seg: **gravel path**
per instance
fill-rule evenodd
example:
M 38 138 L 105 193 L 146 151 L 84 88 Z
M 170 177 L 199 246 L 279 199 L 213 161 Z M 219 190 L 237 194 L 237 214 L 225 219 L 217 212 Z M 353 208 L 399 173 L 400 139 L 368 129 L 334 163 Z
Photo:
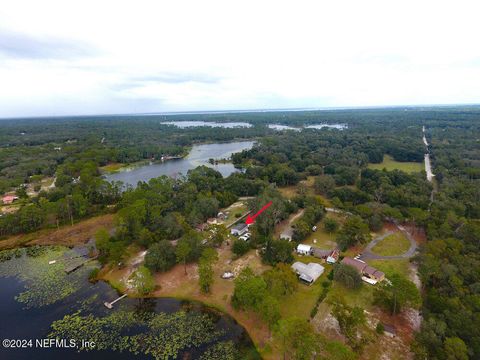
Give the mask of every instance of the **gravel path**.
M 283 238 L 291 240 L 293 235 L 293 228 L 292 226 L 294 221 L 304 214 L 304 208 L 297 213 L 293 215 L 288 219 L 288 223 L 287 225 L 282 231 L 280 235 L 280 238 Z
M 375 254 L 371 251 L 374 246 L 388 236 L 393 234 L 393 231 L 389 231 L 382 235 L 377 237 L 370 242 L 365 249 L 362 254 L 360 258 L 362 260 L 366 260 L 370 259 L 374 260 L 376 259 L 381 260 L 404 259 L 412 258 L 415 254 L 417 249 L 417 245 L 411 234 L 406 230 L 403 226 L 397 225 L 397 228 L 404 233 L 407 238 L 410 242 L 410 248 L 404 253 L 400 255 L 390 256 L 384 256 Z

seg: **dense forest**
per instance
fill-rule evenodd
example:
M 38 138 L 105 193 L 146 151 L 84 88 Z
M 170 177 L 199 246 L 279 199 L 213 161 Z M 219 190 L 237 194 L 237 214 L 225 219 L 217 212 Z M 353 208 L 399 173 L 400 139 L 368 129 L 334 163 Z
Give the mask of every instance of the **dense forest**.
M 315 192 L 329 199 L 336 208 L 354 214 L 348 224 L 360 235 L 381 228 L 385 220 L 412 223 L 425 229 L 427 240 L 416 259 L 423 286 L 422 327 L 412 347 L 419 359 L 479 359 L 480 353 L 480 107 L 463 107 L 367 109 L 317 111 L 86 117 L 0 120 L 0 193 L 14 192 L 20 197 L 18 210 L 0 216 L 0 237 L 73 223 L 96 214 L 113 211 L 117 213 L 116 235 L 103 234 L 98 241 L 102 261 L 119 261 L 128 245 L 135 243 L 151 249 L 145 265 L 152 271 L 166 270 L 180 259 L 169 241 L 180 239 L 189 250 L 182 261 L 209 261 L 204 249 L 216 244 L 204 244 L 193 229 L 242 196 L 257 196 L 249 205 L 252 212 L 268 201 L 272 201 L 271 217 L 263 218 L 254 227 L 250 247 L 261 249 L 263 261 L 271 265 L 291 262 L 291 246 L 272 237 L 273 227 L 301 207 L 306 212 L 295 227 L 294 240 L 301 241 L 324 214 L 324 206 L 313 196 L 302 194 L 289 201 L 282 197 L 277 188 L 297 184 L 313 176 Z M 225 142 L 238 139 L 256 139 L 253 149 L 232 155 L 234 165 L 245 170 L 223 178 L 217 171 L 202 166 L 177 179 L 162 177 L 126 189 L 119 183 L 109 183 L 103 179 L 100 167 L 112 163 L 128 163 L 170 155 L 185 155 L 194 143 Z M 382 163 L 386 154 L 398 162 L 422 162 L 426 148 L 421 138 L 424 125 L 435 178 L 433 183 L 426 181 L 425 172 L 409 173 L 399 170 L 389 171 L 369 169 L 368 164 Z M 246 128 L 223 128 L 195 127 L 183 129 L 160 123 L 170 121 L 184 121 L 248 122 L 253 126 Z M 268 128 L 268 124 L 299 126 L 324 123 L 349 125 L 347 129 L 304 129 L 300 131 L 278 131 Z M 39 189 L 36 196 L 28 196 L 25 187 L 45 177 L 55 177 L 55 186 L 48 191 Z M 345 248 L 355 245 L 344 229 L 340 234 L 340 246 Z M 241 293 L 234 300 L 241 307 Z M 246 250 L 237 245 L 239 255 Z M 275 305 L 261 304 L 273 309 Z M 355 241 L 366 241 L 359 237 Z

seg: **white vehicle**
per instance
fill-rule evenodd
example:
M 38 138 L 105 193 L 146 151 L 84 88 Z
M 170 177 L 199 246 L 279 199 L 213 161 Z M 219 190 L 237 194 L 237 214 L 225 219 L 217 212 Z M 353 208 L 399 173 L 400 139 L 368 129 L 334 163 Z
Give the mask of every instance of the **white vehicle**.
M 313 226 L 312 229 L 313 233 L 314 232 L 317 230 L 317 226 Z
M 230 279 L 234 277 L 234 274 L 232 272 L 226 271 L 228 272 L 224 272 L 221 276 L 222 279 Z
M 251 235 L 250 233 L 247 233 L 239 237 L 240 240 L 247 241 L 250 239 Z

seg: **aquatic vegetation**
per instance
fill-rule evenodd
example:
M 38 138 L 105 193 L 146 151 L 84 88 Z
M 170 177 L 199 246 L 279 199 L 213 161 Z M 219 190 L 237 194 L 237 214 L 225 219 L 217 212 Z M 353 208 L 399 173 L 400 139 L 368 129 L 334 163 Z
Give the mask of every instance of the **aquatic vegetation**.
M 0 252 L 0 277 L 16 277 L 24 283 L 25 291 L 16 296 L 16 300 L 24 304 L 26 308 L 36 307 L 40 307 L 52 304 L 65 298 L 76 292 L 82 285 L 91 265 L 85 266 L 70 274 L 65 274 L 65 261 L 58 261 L 53 264 L 48 264 L 51 260 L 71 257 L 77 255 L 73 251 L 63 247 L 32 247 L 34 248 L 7 250 Z
M 237 358 L 238 353 L 235 347 L 235 344 L 231 341 L 227 341 L 225 342 L 220 342 L 207 349 L 200 358 L 200 360 L 233 360 Z
M 151 355 L 156 359 L 175 359 L 183 352 L 219 341 L 226 333 L 222 330 L 218 330 L 212 318 L 208 313 L 179 311 L 171 314 L 163 313 L 151 313 L 139 315 L 135 312 L 120 310 L 103 317 L 96 317 L 92 315 L 83 315 L 79 312 L 66 316 L 62 319 L 55 321 L 51 326 L 52 332 L 48 335 L 52 338 L 65 338 L 78 340 L 94 341 L 96 350 L 104 350 L 129 351 L 135 354 Z M 233 354 L 233 343 L 226 342 L 224 343 L 217 343 L 207 350 L 202 358 L 215 359 L 232 359 L 228 354 Z M 89 351 L 89 348 L 81 348 L 80 351 Z M 204 357 L 211 354 L 217 357 Z

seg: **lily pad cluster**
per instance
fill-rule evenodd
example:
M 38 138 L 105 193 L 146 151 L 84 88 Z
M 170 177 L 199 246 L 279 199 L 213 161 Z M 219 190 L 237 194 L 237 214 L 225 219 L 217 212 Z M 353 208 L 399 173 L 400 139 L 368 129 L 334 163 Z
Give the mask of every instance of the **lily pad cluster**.
M 23 249 L 6 250 L 0 252 L 0 277 L 15 277 L 21 280 L 25 286 L 25 290 L 16 296 L 16 300 L 24 304 L 26 308 L 35 308 L 53 304 L 71 295 L 80 289 L 89 270 L 90 264 L 87 265 L 70 274 L 65 273 L 65 267 L 68 261 L 63 260 L 76 255 L 73 251 L 67 248 L 54 246 L 50 247 L 39 247 Z M 53 260 L 58 260 L 54 263 L 48 263 Z
M 201 355 L 200 359 L 235 359 L 235 344 L 231 341 L 222 341 L 226 331 L 217 329 L 214 318 L 207 313 L 179 311 L 171 314 L 163 313 L 156 313 L 140 314 L 130 311 L 120 310 L 103 317 L 98 317 L 91 315 L 83 315 L 79 312 L 67 315 L 62 319 L 55 321 L 51 326 L 52 332 L 48 335 L 52 338 L 62 338 L 75 339 L 79 343 L 83 340 L 95 343 L 95 348 L 80 348 L 79 351 L 102 350 L 128 351 L 134 354 L 150 355 L 156 359 L 162 360 L 178 358 L 182 355 L 200 349 L 205 349 Z

